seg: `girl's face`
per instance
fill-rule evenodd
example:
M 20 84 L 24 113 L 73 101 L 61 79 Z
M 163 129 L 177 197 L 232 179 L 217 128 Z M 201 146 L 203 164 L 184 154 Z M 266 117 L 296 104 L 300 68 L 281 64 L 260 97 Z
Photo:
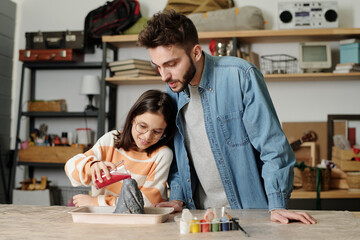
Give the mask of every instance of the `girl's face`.
M 133 119 L 132 126 L 132 136 L 139 151 L 143 151 L 149 147 L 155 144 L 162 138 L 165 131 L 167 125 L 165 121 L 164 116 L 161 114 L 147 112 L 137 116 Z

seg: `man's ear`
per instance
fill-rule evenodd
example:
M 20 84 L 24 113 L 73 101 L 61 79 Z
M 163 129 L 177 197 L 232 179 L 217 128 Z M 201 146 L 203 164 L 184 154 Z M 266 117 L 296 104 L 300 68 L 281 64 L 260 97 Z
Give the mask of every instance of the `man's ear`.
M 196 44 L 193 49 L 193 54 L 192 52 L 194 60 L 196 62 L 197 62 L 201 59 L 202 55 L 202 47 L 198 44 Z

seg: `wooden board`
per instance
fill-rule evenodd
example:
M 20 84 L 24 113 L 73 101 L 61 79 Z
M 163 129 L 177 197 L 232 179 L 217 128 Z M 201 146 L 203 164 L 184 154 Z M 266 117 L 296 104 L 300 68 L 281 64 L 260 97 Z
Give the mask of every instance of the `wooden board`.
M 85 148 L 81 147 L 76 147 L 58 146 L 54 147 L 44 146 L 31 146 L 23 150 L 19 150 L 19 161 L 24 162 L 28 162 L 51 163 L 66 163 L 67 161 L 68 160 L 74 156 L 79 153 L 83 153 Z

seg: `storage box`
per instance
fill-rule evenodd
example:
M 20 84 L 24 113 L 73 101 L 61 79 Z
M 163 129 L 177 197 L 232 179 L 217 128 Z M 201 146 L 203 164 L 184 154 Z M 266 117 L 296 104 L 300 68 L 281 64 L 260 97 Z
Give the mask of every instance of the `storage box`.
M 315 169 L 305 168 L 304 171 L 301 171 L 302 179 L 302 188 L 306 191 L 316 191 L 316 174 L 317 170 Z M 331 170 L 329 169 L 321 169 L 321 191 L 325 191 L 330 189 Z
M 49 189 L 41 190 L 30 191 L 14 189 L 13 192 L 13 204 L 24 205 L 33 205 L 50 206 L 51 204 L 50 197 L 50 193 Z
M 347 175 L 347 182 L 349 187 L 349 191 L 360 191 L 360 172 L 349 172 Z
M 26 49 L 59 49 L 63 48 L 83 50 L 84 46 L 84 35 L 83 31 L 70 31 L 66 31 L 46 32 L 37 31 L 39 32 L 25 32 L 26 42 Z
M 359 64 L 360 62 L 360 43 L 354 43 L 350 44 L 346 44 L 340 45 L 340 63 L 355 63 Z
M 76 50 L 72 49 L 21 49 L 23 50 L 19 50 L 19 59 L 20 61 L 29 62 L 83 62 L 84 60 L 84 53 L 81 51 Z
M 61 100 L 45 101 L 41 100 L 33 101 L 28 101 L 28 111 L 31 112 L 62 112 L 67 111 L 67 107 L 66 102 L 64 99 L 59 99 Z
M 64 163 L 71 158 L 77 154 L 82 153 L 85 151 L 84 147 L 77 147 L 57 146 L 53 147 L 47 146 L 31 146 L 27 148 L 22 150 L 19 150 L 19 161 L 24 162 L 38 162 L 45 163 L 43 162 L 50 163 Z
M 51 192 L 53 199 L 53 204 L 56 205 L 67 206 L 69 203 L 70 199 L 72 199 L 72 197 L 78 194 L 90 194 L 91 188 L 92 187 L 78 186 L 80 187 L 62 186 L 51 187 Z
M 332 160 L 338 167 L 344 171 L 360 171 L 360 162 L 358 161 L 352 161 L 352 158 L 356 157 L 360 157 L 360 153 L 356 154 L 355 154 L 353 150 L 343 150 L 338 148 L 334 146 L 332 149 Z

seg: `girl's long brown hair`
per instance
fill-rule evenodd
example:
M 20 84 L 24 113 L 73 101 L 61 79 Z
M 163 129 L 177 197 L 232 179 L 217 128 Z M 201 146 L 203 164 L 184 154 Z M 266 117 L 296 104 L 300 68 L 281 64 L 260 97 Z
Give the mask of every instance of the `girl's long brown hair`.
M 114 138 L 115 144 L 115 148 L 122 148 L 126 151 L 129 151 L 131 149 L 136 149 L 135 143 L 131 133 L 133 120 L 137 116 L 149 112 L 163 115 L 167 126 L 164 132 L 165 137 L 161 139 L 155 144 L 146 149 L 147 154 L 149 155 L 155 150 L 163 146 L 168 144 L 172 139 L 174 135 L 175 131 L 175 122 L 176 108 L 171 98 L 167 93 L 157 90 L 148 90 L 142 94 L 132 107 L 129 112 L 126 119 L 122 133 L 118 131 Z

